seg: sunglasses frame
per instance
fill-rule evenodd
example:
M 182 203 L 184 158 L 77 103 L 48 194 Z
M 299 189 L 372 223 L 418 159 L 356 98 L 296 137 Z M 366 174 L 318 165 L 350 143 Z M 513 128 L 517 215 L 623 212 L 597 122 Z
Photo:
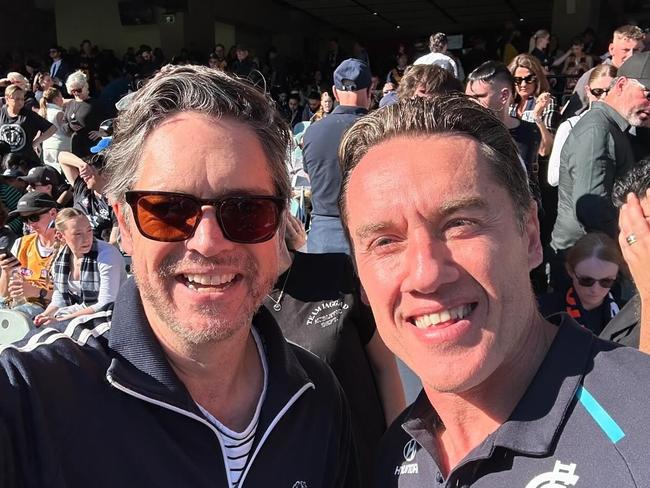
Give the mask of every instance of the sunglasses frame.
M 592 95 L 597 98 L 599 98 L 604 95 L 608 94 L 609 90 L 610 89 L 598 88 L 591 88 L 590 86 L 589 90 Z M 603 91 L 599 94 L 597 94 L 593 92 L 597 90 Z
M 286 207 L 286 200 L 280 197 L 269 195 L 233 195 L 217 199 L 201 199 L 190 194 L 177 192 L 155 191 L 139 191 L 134 190 L 125 192 L 125 200 L 132 210 L 134 220 L 139 231 L 146 238 L 159 242 L 181 242 L 190 239 L 194 234 L 200 223 L 203 213 L 202 206 L 211 206 L 215 208 L 218 224 L 225 238 L 232 242 L 244 244 L 255 244 L 265 242 L 271 239 L 276 232 L 280 225 L 282 220 L 282 213 Z M 198 205 L 198 211 L 196 221 L 192 229 L 187 236 L 176 239 L 162 239 L 153 236 L 142 228 L 138 216 L 138 200 L 148 196 L 179 197 L 192 201 Z M 271 201 L 275 204 L 277 212 L 277 223 L 273 232 L 268 236 L 255 240 L 242 240 L 233 238 L 225 227 L 223 221 L 221 212 L 224 204 L 234 200 L 266 200 Z
M 522 82 L 526 80 L 526 84 L 530 84 L 538 82 L 537 81 L 537 76 L 533 74 L 531 74 L 524 77 L 513 77 L 514 82 L 516 86 L 521 86 Z
M 42 216 L 43 215 L 49 212 L 49 210 L 45 210 L 47 211 L 39 212 L 41 213 L 31 214 L 26 216 L 22 216 L 22 219 L 27 223 L 35 223 L 39 221 Z
M 591 277 L 585 276 L 581 276 L 574 272 L 577 280 L 580 285 L 586 288 L 590 288 L 594 286 L 597 282 L 601 288 L 606 289 L 611 289 L 616 282 L 616 278 L 610 278 L 596 279 Z M 605 284 L 602 283 L 605 282 Z

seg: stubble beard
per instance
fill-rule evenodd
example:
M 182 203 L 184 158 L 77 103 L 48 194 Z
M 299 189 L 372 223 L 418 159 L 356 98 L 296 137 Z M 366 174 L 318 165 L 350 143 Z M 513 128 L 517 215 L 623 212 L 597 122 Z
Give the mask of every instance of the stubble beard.
M 244 257 L 206 260 L 206 258 L 194 258 L 189 261 L 196 263 L 226 264 L 233 265 L 240 270 L 248 290 L 246 297 L 235 311 L 216 302 L 192 308 L 184 311 L 176 307 L 174 298 L 169 288 L 179 267 L 180 263 L 171 256 L 163 260 L 152 281 L 145 273 L 139 273 L 137 266 L 134 266 L 134 276 L 143 301 L 148 303 L 159 319 L 184 343 L 190 346 L 226 341 L 243 328 L 250 328 L 253 316 L 263 303 L 264 298 L 271 290 L 276 280 L 276 276 L 262 276 L 254 262 L 249 258 Z M 187 323 L 187 319 L 183 320 L 184 316 L 200 316 L 201 325 Z

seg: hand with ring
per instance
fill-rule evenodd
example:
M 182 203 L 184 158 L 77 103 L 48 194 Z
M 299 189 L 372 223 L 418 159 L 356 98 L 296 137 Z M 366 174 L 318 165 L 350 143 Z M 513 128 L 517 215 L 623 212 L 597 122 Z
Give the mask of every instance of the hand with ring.
M 635 194 L 629 194 L 626 199 L 626 203 L 620 208 L 619 223 L 620 230 L 619 242 L 624 258 L 628 265 L 638 290 L 642 298 L 650 298 L 650 191 L 646 194 L 641 201 Z

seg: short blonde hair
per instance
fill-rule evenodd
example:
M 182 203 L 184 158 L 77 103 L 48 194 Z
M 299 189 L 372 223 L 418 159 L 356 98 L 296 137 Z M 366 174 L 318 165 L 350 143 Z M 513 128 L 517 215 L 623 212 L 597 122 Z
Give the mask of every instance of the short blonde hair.
M 5 97 L 8 98 L 13 98 L 13 94 L 16 92 L 23 92 L 25 91 L 21 86 L 12 84 L 5 88 Z
M 645 39 L 645 34 L 643 30 L 639 27 L 635 25 L 625 25 L 618 28 L 614 31 L 613 37 L 613 41 L 620 40 L 632 40 L 637 41 Z

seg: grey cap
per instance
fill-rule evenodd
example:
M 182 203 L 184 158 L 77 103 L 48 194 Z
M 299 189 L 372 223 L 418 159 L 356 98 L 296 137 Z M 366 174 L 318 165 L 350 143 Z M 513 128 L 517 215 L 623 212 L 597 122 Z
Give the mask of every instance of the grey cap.
M 642 52 L 634 55 L 624 62 L 622 66 L 618 69 L 617 76 L 623 76 L 623 77 L 635 79 L 645 86 L 646 89 L 650 89 L 650 52 Z

